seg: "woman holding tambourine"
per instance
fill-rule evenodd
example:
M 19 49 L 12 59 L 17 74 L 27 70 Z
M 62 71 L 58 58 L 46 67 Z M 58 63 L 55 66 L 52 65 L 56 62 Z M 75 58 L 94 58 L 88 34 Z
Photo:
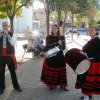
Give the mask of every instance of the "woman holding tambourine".
M 90 60 L 91 60 L 91 65 L 87 72 L 81 75 L 78 75 L 77 78 L 76 87 L 75 85 L 76 89 L 82 88 L 81 89 L 81 90 L 84 95 L 85 96 L 81 97 L 81 99 L 86 100 L 90 100 L 92 98 L 92 94 L 99 94 L 100 96 L 100 40 L 99 35 L 97 31 L 97 28 L 95 27 L 91 27 L 89 30 L 89 34 L 91 37 L 90 41 L 88 41 L 88 43 L 83 46 L 83 52 L 85 52 Z
M 53 89 L 57 87 L 58 85 L 63 89 L 66 91 L 68 91 L 67 87 L 66 89 L 67 85 L 66 69 L 66 65 L 64 56 L 63 51 L 65 48 L 65 40 L 64 36 L 60 36 L 60 30 L 58 26 L 59 25 L 53 25 L 52 28 L 51 35 L 48 35 L 46 38 L 46 45 L 44 49 L 45 54 L 45 58 L 44 60 L 42 72 L 41 77 L 41 81 L 45 84 L 51 89 Z

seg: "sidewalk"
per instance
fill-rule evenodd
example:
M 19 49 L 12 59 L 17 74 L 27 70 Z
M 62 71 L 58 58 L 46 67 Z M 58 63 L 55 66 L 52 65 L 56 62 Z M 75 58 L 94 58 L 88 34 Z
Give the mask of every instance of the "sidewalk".
M 0 100 L 80 100 L 79 97 L 83 95 L 81 93 L 80 90 L 76 90 L 74 87 L 76 79 L 76 76 L 72 69 L 67 65 L 67 73 L 68 83 L 68 87 L 70 91 L 68 92 L 61 90 L 59 87 L 54 90 L 52 90 L 52 91 L 47 88 L 44 84 L 40 82 L 41 71 L 42 71 L 43 58 L 38 58 L 36 59 L 30 59 L 23 64 L 19 66 L 18 67 L 17 74 L 20 85 L 22 87 L 23 91 L 24 92 L 20 93 L 14 90 L 11 83 L 10 76 L 8 70 L 6 73 L 6 89 L 4 94 L 2 95 L 0 95 Z M 67 37 L 66 41 L 68 49 L 68 50 L 75 47 L 76 48 L 80 48 L 81 50 L 81 46 L 80 47 L 76 42 L 80 43 L 80 46 L 81 44 L 82 43 L 78 41 L 82 40 L 80 39 L 74 42 L 68 38 Z M 99 100 L 100 96 L 98 96 L 94 95 L 93 97 L 94 99 L 92 100 Z M 21 48 L 17 50 L 19 50 L 19 53 L 21 49 Z M 18 54 L 20 55 L 20 53 Z M 66 54 L 66 51 L 65 52 Z
M 20 63 L 26 62 L 27 60 L 29 60 L 30 58 L 32 58 L 32 53 L 25 53 L 25 55 L 24 55 L 24 59 L 22 60 L 22 57 L 24 53 L 23 45 L 28 43 L 28 40 L 18 40 L 16 46 L 15 46 L 15 54 L 16 54 L 17 61 L 19 65 Z M 22 61 L 21 61 L 22 60 Z

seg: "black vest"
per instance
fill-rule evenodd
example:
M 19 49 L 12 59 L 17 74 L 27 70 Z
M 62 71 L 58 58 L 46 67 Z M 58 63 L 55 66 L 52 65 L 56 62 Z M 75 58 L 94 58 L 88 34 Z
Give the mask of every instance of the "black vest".
M 13 47 L 8 40 L 8 38 L 6 38 L 6 50 L 7 48 L 6 54 L 11 54 L 15 53 L 14 45 Z M 2 54 L 3 44 L 3 35 L 0 37 L 0 54 Z M 14 34 L 9 31 L 8 35 L 9 33 L 11 37 L 14 36 L 12 35 Z M 1 34 L 4 34 L 2 33 L 4 32 L 0 33 Z

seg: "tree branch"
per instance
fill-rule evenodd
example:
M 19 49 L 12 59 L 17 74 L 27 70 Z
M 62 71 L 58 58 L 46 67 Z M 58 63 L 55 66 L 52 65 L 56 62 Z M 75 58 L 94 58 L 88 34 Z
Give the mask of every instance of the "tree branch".
M 45 12 L 47 12 L 46 7 L 46 0 L 43 0 L 43 3 Z
M 15 12 L 17 0 L 15 0 L 14 4 L 14 8 L 13 13 Z
M 8 0 L 5 0 L 6 9 L 8 17 L 10 17 L 9 13 L 8 4 Z
M 15 12 L 13 13 L 15 13 L 21 8 L 26 5 L 26 4 L 27 3 L 23 4 L 17 8 Z

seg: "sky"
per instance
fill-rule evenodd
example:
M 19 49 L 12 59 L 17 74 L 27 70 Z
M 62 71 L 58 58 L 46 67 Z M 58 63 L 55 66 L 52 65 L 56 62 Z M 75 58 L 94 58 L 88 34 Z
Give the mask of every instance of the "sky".
M 43 2 L 42 4 L 40 1 L 36 0 L 33 4 L 33 8 L 35 9 L 44 8 Z

